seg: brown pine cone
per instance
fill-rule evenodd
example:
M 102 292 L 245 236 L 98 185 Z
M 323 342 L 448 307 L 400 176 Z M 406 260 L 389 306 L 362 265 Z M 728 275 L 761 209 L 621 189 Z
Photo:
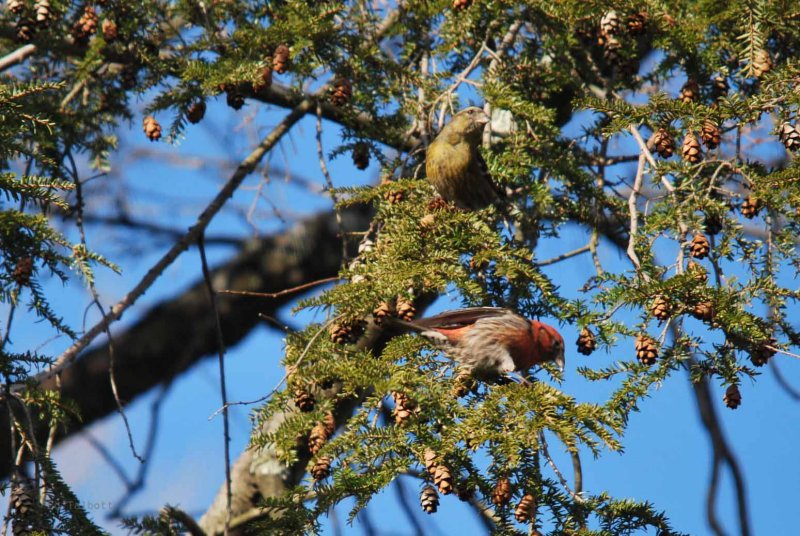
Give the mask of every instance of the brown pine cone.
M 707 272 L 705 268 L 698 263 L 693 261 L 689 261 L 687 265 L 686 273 L 692 276 L 699 283 L 703 283 L 707 282 L 708 278 Z
M 662 158 L 669 158 L 673 155 L 675 147 L 675 143 L 669 132 L 664 128 L 659 128 L 655 133 L 653 137 L 653 143 L 656 150 Z
M 638 361 L 645 365 L 651 365 L 655 363 L 658 356 L 658 346 L 656 341 L 647 335 L 641 334 L 635 338 L 635 348 Z
M 308 446 L 312 455 L 316 455 L 319 451 L 333 434 L 335 430 L 335 422 L 332 413 L 329 412 L 324 416 L 323 421 L 318 422 L 312 429 L 308 439 Z
M 693 133 L 689 132 L 685 136 L 682 147 L 682 158 L 692 164 L 695 164 L 701 161 L 702 155 L 701 147 L 696 137 Z
M 452 390 L 453 396 L 460 398 L 465 396 L 477 388 L 477 382 L 470 372 L 465 370 L 462 370 L 455 376 Z
M 751 361 L 755 366 L 760 367 L 766 364 L 777 352 L 769 347 L 774 347 L 777 342 L 775 338 L 771 338 L 752 350 L 750 356 Z
M 650 310 L 651 314 L 658 320 L 663 321 L 669 318 L 671 313 L 671 307 L 669 303 L 665 297 L 661 295 L 657 295 L 654 299 L 651 305 Z
M 719 146 L 721 139 L 721 132 L 719 126 L 713 121 L 709 119 L 704 121 L 701 130 L 701 139 L 708 149 L 713 149 Z
M 308 412 L 313 411 L 315 404 L 315 397 L 310 393 L 301 385 L 295 385 L 294 394 L 294 402 L 296 407 L 302 412 Z
M 779 128 L 779 139 L 788 151 L 794 151 L 800 148 L 800 130 L 795 126 L 785 121 Z
M 410 419 L 420 413 L 420 409 L 414 400 L 404 393 L 395 391 L 391 393 L 396 406 L 393 411 L 396 425 L 401 426 L 405 424 Z
M 104 19 L 101 25 L 101 29 L 104 39 L 108 42 L 115 40 L 118 36 L 118 29 L 117 25 L 113 20 L 109 19 Z
M 369 165 L 370 161 L 369 145 L 363 142 L 359 142 L 354 145 L 352 152 L 352 159 L 353 163 L 357 169 L 362 170 L 366 169 Z
M 760 203 L 758 199 L 751 195 L 749 195 L 743 202 L 741 206 L 741 211 L 742 215 L 746 218 L 751 219 L 756 216 L 760 208 Z
M 253 83 L 253 92 L 258 93 L 272 85 L 272 69 L 269 67 L 263 67 L 260 71 L 257 78 Z
M 600 21 L 600 28 L 599 26 L 600 35 L 604 37 L 610 37 L 618 34 L 621 26 L 621 21 L 619 16 L 616 11 L 610 10 L 603 15 Z
M 444 198 L 440 196 L 436 196 L 427 204 L 426 209 L 427 212 L 435 212 L 447 209 L 450 206 Z
M 397 317 L 403 320 L 408 321 L 413 320 L 416 314 L 416 309 L 412 301 L 402 296 L 398 296 L 396 302 L 396 311 Z
M 186 115 L 189 122 L 193 124 L 196 124 L 202 120 L 205 114 L 206 110 L 206 105 L 203 100 L 199 100 L 190 105 L 187 110 Z
M 644 33 L 649 17 L 647 12 L 642 11 L 640 12 L 630 14 L 627 18 L 627 29 L 630 35 L 637 36 Z
M 722 97 L 726 96 L 729 90 L 729 85 L 725 76 L 720 74 L 712 78 L 712 88 L 714 96 L 718 99 Z
M 14 536 L 24 536 L 50 533 L 44 530 L 42 513 L 39 509 L 39 505 L 35 490 L 30 479 L 20 474 L 15 474 L 11 483 L 11 491 L 9 495 L 9 505 L 11 509 L 11 534 Z
M 98 17 L 94 8 L 92 5 L 86 5 L 83 13 L 73 27 L 73 36 L 76 41 L 85 41 L 96 32 L 98 23 Z
M 28 285 L 30 281 L 33 270 L 33 261 L 31 257 L 26 256 L 19 259 L 16 264 L 12 276 L 17 285 L 22 286 Z
M 420 504 L 422 508 L 426 513 L 431 514 L 435 513 L 438 510 L 439 500 L 438 494 L 435 488 L 427 484 L 421 491 L 420 500 Z
M 396 204 L 401 202 L 404 198 L 403 191 L 401 190 L 388 190 L 383 195 L 383 199 L 387 201 L 388 203 L 392 204 Z M 390 181 L 382 181 L 382 185 L 387 183 Z
M 769 54 L 766 50 L 760 49 L 762 50 L 757 51 L 753 59 L 752 68 L 754 75 L 759 78 L 771 70 L 773 66 L 773 64 Z
M 427 472 L 432 475 L 437 466 L 437 461 L 436 463 L 437 456 L 434 450 L 427 447 L 423 454 L 423 463 Z
M 578 352 L 584 355 L 590 355 L 596 348 L 596 340 L 594 334 L 588 328 L 584 327 L 581 331 L 577 340 Z
M 491 497 L 492 502 L 498 507 L 503 507 L 508 504 L 512 496 L 512 491 L 510 482 L 507 477 L 500 477 L 492 490 Z
M 618 63 L 621 58 L 620 51 L 622 47 L 622 43 L 614 36 L 609 36 L 604 39 L 603 52 L 604 60 L 608 63 L 613 65 Z
M 719 214 L 713 213 L 706 213 L 704 220 L 704 227 L 707 234 L 712 235 L 716 235 L 722 230 L 723 226 L 723 222 Z
M 21 14 L 24 10 L 25 4 L 24 0 L 7 0 L 6 5 L 6 9 L 11 13 L 17 15 Z
M 455 490 L 456 496 L 462 501 L 466 502 L 473 498 L 475 493 L 475 489 L 473 485 L 466 481 L 460 481 Z
M 704 301 L 697 304 L 693 307 L 691 312 L 692 316 L 700 320 L 705 322 L 709 322 L 713 321 L 715 313 L 714 307 L 712 302 L 708 301 Z
M 143 123 L 143 129 L 147 137 L 152 141 L 158 141 L 161 137 L 162 132 L 160 125 L 154 117 L 149 115 L 144 118 Z
M 331 472 L 331 466 L 333 459 L 329 456 L 322 456 L 316 460 L 310 471 L 311 474 L 316 481 L 320 481 L 323 480 L 329 476 Z
M 723 401 L 728 408 L 732 409 L 736 409 L 740 406 L 742 398 L 741 394 L 737 385 L 733 384 L 728 387 L 723 398 Z
M 707 257 L 710 251 L 710 246 L 707 238 L 701 233 L 697 233 L 694 237 L 691 243 L 690 248 L 690 255 L 695 258 L 700 259 Z
M 689 103 L 698 101 L 700 96 L 700 89 L 698 84 L 695 79 L 689 78 L 681 89 L 679 95 L 679 99 L 684 103 Z
M 447 495 L 453 492 L 453 478 L 449 468 L 445 465 L 441 464 L 437 464 L 433 471 L 433 477 L 434 483 L 438 488 L 439 492 L 444 495 Z
M 333 322 L 329 328 L 329 335 L 332 341 L 338 344 L 348 344 L 357 341 L 360 336 L 363 332 L 364 328 L 363 322 L 359 321 L 343 321 L 340 323 Z
M 352 83 L 347 78 L 339 77 L 333 82 L 330 92 L 330 99 L 332 104 L 338 107 L 340 107 L 348 103 L 352 96 Z
M 391 306 L 388 302 L 384 301 L 379 304 L 373 311 L 372 315 L 376 324 L 381 325 L 386 317 L 392 315 L 392 310 Z
M 37 0 L 34 4 L 35 21 L 38 26 L 42 28 L 46 28 L 49 24 L 51 17 L 51 11 L 50 4 L 49 0 Z
M 452 6 L 455 11 L 461 11 L 466 9 L 471 6 L 472 0 L 453 0 Z
M 272 69 L 279 74 L 284 74 L 288 70 L 290 62 L 290 52 L 288 46 L 285 44 L 280 44 L 274 51 L 272 63 Z
M 243 94 L 237 89 L 233 88 L 234 89 L 229 89 L 226 93 L 226 101 L 227 105 L 237 111 L 241 109 L 245 103 L 245 99 Z
M 20 44 L 29 43 L 34 38 L 36 31 L 36 26 L 34 21 L 24 17 L 18 20 L 15 25 L 15 40 Z
M 518 504 L 515 510 L 515 517 L 518 522 L 523 523 L 529 522 L 533 519 L 536 507 L 536 502 L 534 496 L 531 494 L 525 494 Z

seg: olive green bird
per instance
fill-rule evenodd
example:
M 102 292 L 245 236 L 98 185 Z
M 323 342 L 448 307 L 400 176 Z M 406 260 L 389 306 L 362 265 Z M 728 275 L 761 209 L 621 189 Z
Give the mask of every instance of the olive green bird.
M 468 107 L 455 115 L 448 124 L 444 126 L 428 148 L 426 158 L 426 174 L 428 180 L 445 200 L 453 203 L 459 208 L 469 210 L 479 210 L 497 202 L 504 196 L 490 176 L 487 166 L 479 151 L 484 127 L 489 121 L 489 117 L 479 107 Z

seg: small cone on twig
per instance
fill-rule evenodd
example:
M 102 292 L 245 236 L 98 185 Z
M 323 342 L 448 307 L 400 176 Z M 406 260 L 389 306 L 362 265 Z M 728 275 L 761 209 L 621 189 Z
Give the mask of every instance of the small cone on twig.
M 24 0 L 7 0 L 6 4 L 6 8 L 9 12 L 13 14 L 18 15 L 24 11 L 25 5 Z
M 349 102 L 352 97 L 352 84 L 349 79 L 342 77 L 338 77 L 334 82 L 330 92 L 330 99 L 331 103 L 338 107 L 343 106 Z
M 445 210 L 450 206 L 444 198 L 440 196 L 436 196 L 427 204 L 426 209 L 428 213 L 440 211 Z
M 245 97 L 237 88 L 232 88 L 226 91 L 226 104 L 230 107 L 237 111 L 241 109 L 245 102 Z
M 392 310 L 391 306 L 388 301 L 383 301 L 374 309 L 372 313 L 375 323 L 379 325 L 382 325 L 386 317 L 390 316 L 392 314 Z
M 363 332 L 364 328 L 363 322 L 359 321 L 344 321 L 340 323 L 334 321 L 329 328 L 329 335 L 332 341 L 338 344 L 346 344 L 355 342 Z
M 779 139 L 788 151 L 794 151 L 800 148 L 800 130 L 795 126 L 785 121 L 779 128 Z
M 113 20 L 109 19 L 104 19 L 101 25 L 101 29 L 104 39 L 108 42 L 115 40 L 118 36 L 118 29 L 117 25 Z
M 206 105 L 203 100 L 199 100 L 190 105 L 186 112 L 186 116 L 189 122 L 193 124 L 196 124 L 203 119 L 206 111 Z
M 471 5 L 472 1 L 473 0 L 453 0 L 452 5 L 454 10 L 457 11 L 461 11 L 466 9 Z
M 581 331 L 577 340 L 578 352 L 584 355 L 590 355 L 596 348 L 596 339 L 592 331 L 585 327 Z
M 423 463 L 427 472 L 432 476 L 437 465 L 437 456 L 434 450 L 427 447 L 423 453 Z
M 329 476 L 331 471 L 332 458 L 329 456 L 322 456 L 316 460 L 310 472 L 313 477 L 317 482 L 323 480 Z
M 383 195 L 383 199 L 392 204 L 400 203 L 404 199 L 403 190 L 387 190 Z M 384 178 L 381 182 L 381 185 L 386 185 L 391 183 L 392 181 Z
M 466 502 L 473 498 L 475 493 L 475 487 L 467 481 L 460 481 L 455 490 L 456 496 L 462 501 Z
M 658 154 L 663 158 L 669 158 L 673 155 L 675 147 L 675 143 L 669 132 L 664 128 L 659 128 L 655 133 L 653 137 L 653 144 Z
M 706 213 L 704 220 L 704 227 L 707 234 L 712 235 L 716 235 L 721 231 L 723 227 L 723 223 L 722 219 L 719 214 L 715 213 Z
M 707 272 L 705 268 L 698 263 L 690 260 L 687 265 L 686 273 L 692 276 L 699 283 L 703 283 L 707 282 L 708 278 Z
M 653 316 L 657 319 L 661 321 L 668 319 L 671 313 L 671 307 L 669 303 L 665 297 L 661 295 L 656 296 L 651 304 L 650 311 Z
M 453 396 L 460 398 L 465 396 L 477 388 L 477 382 L 470 372 L 462 369 L 455 377 L 452 389 Z
M 257 79 L 253 83 L 253 91 L 257 93 L 262 91 L 272 85 L 272 69 L 268 66 L 262 68 L 259 73 Z
M 396 425 L 401 426 L 414 416 L 420 413 L 420 409 L 414 400 L 404 393 L 396 391 L 391 393 L 396 406 L 393 411 Z
M 398 296 L 396 303 L 396 311 L 397 317 L 403 320 L 408 321 L 413 320 L 416 314 L 416 309 L 412 301 L 407 298 L 402 296 Z
M 308 446 L 312 455 L 316 455 L 319 451 L 333 434 L 335 430 L 335 421 L 332 413 L 328 412 L 325 416 L 322 421 L 318 422 L 312 429 L 308 439 Z
M 684 103 L 688 103 L 695 102 L 699 100 L 700 94 L 700 89 L 698 84 L 696 80 L 689 78 L 681 89 L 679 96 L 679 100 L 680 100 Z
M 729 85 L 725 76 L 721 74 L 719 74 L 712 78 L 712 87 L 713 93 L 716 99 L 726 96 L 729 90 Z
M 644 334 L 639 334 L 635 340 L 635 348 L 638 361 L 645 365 L 651 365 L 656 362 L 658 355 L 658 346 L 656 341 L 650 337 Z
M 618 34 L 621 26 L 621 21 L 619 16 L 616 11 L 610 10 L 603 15 L 600 21 L 600 35 L 606 37 L 610 37 Z
M 288 46 L 284 44 L 280 44 L 275 50 L 273 55 L 272 66 L 273 70 L 279 74 L 284 74 L 289 69 L 290 53 Z
M 531 521 L 533 518 L 536 507 L 536 502 L 534 496 L 531 494 L 525 494 L 520 501 L 517 506 L 514 513 L 516 520 L 521 523 L 525 523 Z
M 696 304 L 692 309 L 691 313 L 693 317 L 705 322 L 712 322 L 714 318 L 715 312 L 714 307 L 712 302 L 708 301 L 704 301 Z
M 494 487 L 491 494 L 491 501 L 498 507 L 503 507 L 508 504 L 512 496 L 512 491 L 510 481 L 506 476 L 499 478 Z
M 710 246 L 707 238 L 701 233 L 697 233 L 694 237 L 690 245 L 690 255 L 695 258 L 700 259 L 707 257 L 710 251 Z
M 148 139 L 152 141 L 158 141 L 161 137 L 162 132 L 161 127 L 157 120 L 153 116 L 149 115 L 143 119 L 143 129 Z
M 98 18 L 94 6 L 87 4 L 84 9 L 83 13 L 73 27 L 73 36 L 76 41 L 85 41 L 96 32 L 98 24 Z
M 627 29 L 629 34 L 635 36 L 640 35 L 644 33 L 649 16 L 647 12 L 642 11 L 640 12 L 632 13 L 627 18 Z
M 708 149 L 713 149 L 719 146 L 721 139 L 721 132 L 719 126 L 713 121 L 709 119 L 704 121 L 701 130 L 701 139 Z
M 740 406 L 742 398 L 741 394 L 737 385 L 734 384 L 728 387 L 723 398 L 723 401 L 728 408 L 732 409 L 736 409 Z
M 760 206 L 759 200 L 752 195 L 748 195 L 748 196 L 743 202 L 741 206 L 741 210 L 742 216 L 748 219 L 754 218 L 757 214 L 759 210 Z
M 770 55 L 765 49 L 761 49 L 755 52 L 752 62 L 752 70 L 754 75 L 759 78 L 771 70 L 773 65 Z
M 437 464 L 432 472 L 434 483 L 437 487 L 440 493 L 444 495 L 447 495 L 453 492 L 453 478 L 449 468 L 445 465 L 441 464 Z
M 366 169 L 369 166 L 370 160 L 369 146 L 363 142 L 359 142 L 354 145 L 352 152 L 352 159 L 353 163 L 357 169 L 362 170 Z
M 15 39 L 17 42 L 22 44 L 30 42 L 34 38 L 36 31 L 36 27 L 35 22 L 27 18 L 23 17 L 18 20 L 15 25 Z
M 682 146 L 682 155 L 683 159 L 692 164 L 696 164 L 702 160 L 702 152 L 700 144 L 693 133 L 689 132 L 685 137 Z
M 35 18 L 37 25 L 42 28 L 46 28 L 50 24 L 51 14 L 52 14 L 49 0 L 37 0 L 34 4 L 34 8 Z
M 776 339 L 771 338 L 752 350 L 750 356 L 751 361 L 755 366 L 760 367 L 766 364 L 772 356 L 773 357 L 777 352 L 772 348 L 777 343 Z
M 437 511 L 439 503 L 439 497 L 435 488 L 427 484 L 421 491 L 420 500 L 420 504 L 422 508 L 426 513 L 431 514 L 435 513 Z
M 313 411 L 315 404 L 315 397 L 305 389 L 305 387 L 299 384 L 295 386 L 294 395 L 294 402 L 296 407 L 302 412 L 308 412 Z
M 28 285 L 30 281 L 33 270 L 33 261 L 31 257 L 25 256 L 18 260 L 15 266 L 12 276 L 17 285 L 22 286 Z

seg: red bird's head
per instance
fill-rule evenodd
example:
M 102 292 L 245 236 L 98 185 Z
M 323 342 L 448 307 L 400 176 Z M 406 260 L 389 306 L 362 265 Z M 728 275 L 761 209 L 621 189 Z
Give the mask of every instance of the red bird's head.
M 530 321 L 534 336 L 535 353 L 539 356 L 539 362 L 551 361 L 556 363 L 563 372 L 565 365 L 565 346 L 563 338 L 559 332 L 551 326 L 535 320 Z

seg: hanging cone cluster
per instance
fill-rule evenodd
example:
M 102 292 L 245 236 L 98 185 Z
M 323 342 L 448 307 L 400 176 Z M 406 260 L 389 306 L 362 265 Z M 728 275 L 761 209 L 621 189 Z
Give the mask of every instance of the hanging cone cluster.
M 359 142 L 354 145 L 352 152 L 352 160 L 355 167 L 360 170 L 364 170 L 369 166 L 370 160 L 369 146 L 363 142 Z
M 658 349 L 657 342 L 649 336 L 640 333 L 635 340 L 635 345 L 636 355 L 639 362 L 645 365 L 652 365 L 655 363 L 658 356 Z
M 596 340 L 594 334 L 587 327 L 582 328 L 576 343 L 578 348 L 578 352 L 584 355 L 590 355 L 596 348 Z
M 304 386 L 299 384 L 295 386 L 294 393 L 294 402 L 296 407 L 302 412 L 309 412 L 313 411 L 316 402 L 314 396 L 306 390 Z
M 22 286 L 28 285 L 30 281 L 33 269 L 33 261 L 31 257 L 27 256 L 19 259 L 15 266 L 12 276 L 17 285 Z
M 776 355 L 776 351 L 772 349 L 777 342 L 775 338 L 770 338 L 752 351 L 750 355 L 750 359 L 754 366 L 760 367 L 766 364 L 772 356 Z
M 476 380 L 469 371 L 462 370 L 455 377 L 452 389 L 452 393 L 457 399 L 465 396 L 476 389 L 478 384 Z
M 335 421 L 332 413 L 328 412 L 324 417 L 322 421 L 316 424 L 312 429 L 308 439 L 308 446 L 312 455 L 316 455 L 319 451 L 333 434 L 335 430 Z
M 340 107 L 348 103 L 352 97 L 352 83 L 346 77 L 338 77 L 334 82 L 330 92 L 330 100 L 333 105 Z
M 143 119 L 143 130 L 149 140 L 154 141 L 158 141 L 161 137 L 162 132 L 161 127 L 157 120 L 153 116 L 149 115 Z
M 520 501 L 517 506 L 514 513 L 516 520 L 521 523 L 525 523 L 530 521 L 533 519 L 536 507 L 536 502 L 534 496 L 531 494 L 525 494 Z
M 253 83 L 253 91 L 257 93 L 265 89 L 270 87 L 272 84 L 272 69 L 269 67 L 262 67 L 256 79 Z
M 710 251 L 710 246 L 707 238 L 701 233 L 697 233 L 694 237 L 690 245 L 690 255 L 695 258 L 700 259 L 707 257 Z
M 689 78 L 681 89 L 679 95 L 679 99 L 684 103 L 689 103 L 698 101 L 700 96 L 700 89 L 698 84 L 696 80 Z
M 286 73 L 289 67 L 290 57 L 290 52 L 288 46 L 284 44 L 280 44 L 274 51 L 272 63 L 272 68 L 276 73 L 281 74 Z
M 697 304 L 692 308 L 691 312 L 692 316 L 702 321 L 707 322 L 712 322 L 714 318 L 715 311 L 712 302 L 708 301 L 704 301 Z
M 204 101 L 200 100 L 190 105 L 186 112 L 186 116 L 189 122 L 193 124 L 196 124 L 201 121 L 204 117 L 206 110 L 206 105 Z
M 410 419 L 420 413 L 420 409 L 414 400 L 404 393 L 395 391 L 391 393 L 395 406 L 393 413 L 396 425 L 401 426 L 405 424 Z
M 688 132 L 685 137 L 682 146 L 682 155 L 683 159 L 692 164 L 695 164 L 701 161 L 702 155 L 701 147 L 694 133 Z
M 396 303 L 396 313 L 399 318 L 406 321 L 412 321 L 416 315 L 416 310 L 412 301 L 402 296 L 398 296 Z
M 749 195 L 743 202 L 741 206 L 741 212 L 743 216 L 748 219 L 754 218 L 757 214 L 759 210 L 760 206 L 759 200 L 753 196 Z
M 755 76 L 759 78 L 771 70 L 773 66 L 773 64 L 769 54 L 766 50 L 762 49 L 755 53 L 752 63 L 752 69 Z
M 512 496 L 512 491 L 510 481 L 506 476 L 499 478 L 494 487 L 491 494 L 491 501 L 498 507 L 503 507 L 508 504 Z
M 101 25 L 101 29 L 104 39 L 109 42 L 115 40 L 118 36 L 118 29 L 117 25 L 113 20 L 109 19 L 104 19 Z
M 427 484 L 421 491 L 420 500 L 420 504 L 423 510 L 424 511 L 429 514 L 433 514 L 437 511 L 439 503 L 439 497 L 435 488 Z
M 740 406 L 742 398 L 741 394 L 737 385 L 734 384 L 728 387 L 723 398 L 723 401 L 728 408 L 732 409 L 736 409 Z
M 656 150 L 662 158 L 669 158 L 673 155 L 675 148 L 675 143 L 669 132 L 664 128 L 659 128 L 655 133 L 653 137 L 653 143 Z
M 363 322 L 359 321 L 352 321 L 348 322 L 334 323 L 329 327 L 329 336 L 332 341 L 338 344 L 346 344 L 355 342 L 360 336 L 364 330 Z
M 452 6 L 455 11 L 461 11 L 467 9 L 472 4 L 472 0 L 453 0 L 452 5 Z
M 319 481 L 323 480 L 330 475 L 331 471 L 332 458 L 329 456 L 323 456 L 318 458 L 312 467 L 310 472 L 315 481 Z
M 788 151 L 794 151 L 800 148 L 800 130 L 795 126 L 787 122 L 784 122 L 779 129 L 779 139 Z
M 76 41 L 85 41 L 96 32 L 98 24 L 98 17 L 94 8 L 92 5 L 86 5 L 83 13 L 73 27 L 73 36 Z
M 706 269 L 698 263 L 693 261 L 689 261 L 686 272 L 690 275 L 699 283 L 703 283 L 707 282 L 708 277 Z
M 52 14 L 49 0 L 37 0 L 34 4 L 34 11 L 36 24 L 41 28 L 45 28 L 49 26 L 50 21 Z
M 721 139 L 721 132 L 719 126 L 713 121 L 709 119 L 704 121 L 701 130 L 701 139 L 708 149 L 713 149 L 719 146 Z
M 438 462 L 436 452 L 429 448 L 426 448 L 423 455 L 423 462 L 426 470 L 433 478 L 434 485 L 438 487 L 439 492 L 446 496 L 454 491 L 453 483 L 453 478 L 449 468 L 445 465 Z
M 669 303 L 665 297 L 661 295 L 656 296 L 651 304 L 650 311 L 653 316 L 657 319 L 661 321 L 668 319 L 671 313 L 671 308 Z

